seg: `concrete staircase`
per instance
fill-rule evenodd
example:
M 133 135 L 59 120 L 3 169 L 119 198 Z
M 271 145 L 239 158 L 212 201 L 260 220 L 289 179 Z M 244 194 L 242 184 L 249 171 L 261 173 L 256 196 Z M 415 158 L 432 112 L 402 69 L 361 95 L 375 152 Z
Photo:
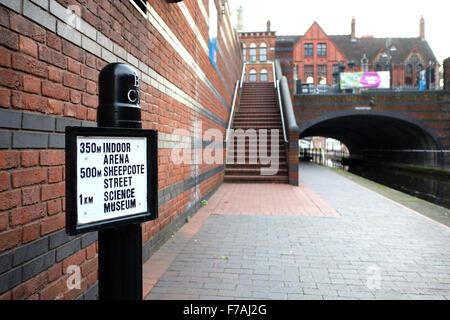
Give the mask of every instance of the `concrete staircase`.
M 239 107 L 235 114 L 232 125 L 232 129 L 237 130 L 241 128 L 246 135 L 256 131 L 257 139 L 257 144 L 251 146 L 249 137 L 245 138 L 245 153 L 239 153 L 238 145 L 239 138 L 229 138 L 227 148 L 227 161 L 224 178 L 224 182 L 243 183 L 259 182 L 264 183 L 288 183 L 288 169 L 286 155 L 286 147 L 283 140 L 283 131 L 276 90 L 273 83 L 244 83 L 241 94 Z M 276 143 L 275 150 L 278 146 L 278 157 L 271 153 L 272 149 L 272 143 Z M 267 129 L 267 140 L 263 136 L 261 141 L 261 129 Z M 262 141 L 267 141 L 267 147 L 262 149 L 260 143 Z M 276 129 L 278 131 L 273 140 L 271 129 Z M 263 155 L 268 155 L 266 159 L 260 157 L 261 151 Z M 272 168 L 272 172 L 263 172 L 269 168 Z

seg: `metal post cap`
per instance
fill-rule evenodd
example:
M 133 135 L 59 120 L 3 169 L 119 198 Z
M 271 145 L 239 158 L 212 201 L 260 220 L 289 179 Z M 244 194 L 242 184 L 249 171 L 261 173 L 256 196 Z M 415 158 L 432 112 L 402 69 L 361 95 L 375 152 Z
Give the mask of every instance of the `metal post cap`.
M 138 128 L 142 128 L 141 119 L 141 110 L 139 105 L 140 101 L 139 80 L 137 73 L 132 67 L 124 63 L 110 63 L 103 68 L 99 74 L 99 105 L 97 111 L 97 123 L 99 127 L 117 127 Z

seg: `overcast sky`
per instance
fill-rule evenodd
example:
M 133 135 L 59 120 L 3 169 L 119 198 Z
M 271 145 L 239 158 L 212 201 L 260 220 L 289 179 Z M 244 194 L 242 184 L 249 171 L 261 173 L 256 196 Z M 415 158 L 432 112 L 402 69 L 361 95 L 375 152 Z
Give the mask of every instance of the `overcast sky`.
M 329 0 L 312 1 L 302 0 L 229 0 L 230 10 L 235 10 L 241 5 L 244 10 L 244 31 L 265 31 L 267 19 L 271 21 L 271 29 L 279 35 L 303 35 L 315 20 L 328 35 L 350 34 L 352 16 L 356 21 L 356 37 L 371 35 L 378 37 L 419 37 L 419 21 L 422 14 L 425 20 L 425 37 L 440 63 L 446 58 L 450 56 L 450 0 L 385 0 L 369 1 L 351 0 L 347 1 Z

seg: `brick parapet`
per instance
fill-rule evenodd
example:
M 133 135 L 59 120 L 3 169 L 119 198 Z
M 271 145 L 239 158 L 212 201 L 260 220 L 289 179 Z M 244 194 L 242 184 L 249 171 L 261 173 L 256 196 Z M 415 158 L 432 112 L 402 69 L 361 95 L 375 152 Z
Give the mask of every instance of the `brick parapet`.
M 417 91 L 413 92 L 397 92 L 393 93 L 381 92 L 367 92 L 362 94 L 338 95 L 296 95 L 294 98 L 294 109 L 296 120 L 301 130 L 311 121 L 330 114 L 336 114 L 348 112 L 377 112 L 379 116 L 381 112 L 385 112 L 385 117 L 396 116 L 404 117 L 405 121 L 411 119 L 422 125 L 433 133 L 447 150 L 450 146 L 450 135 L 447 129 L 449 122 L 447 115 L 449 108 L 449 93 L 445 91 Z

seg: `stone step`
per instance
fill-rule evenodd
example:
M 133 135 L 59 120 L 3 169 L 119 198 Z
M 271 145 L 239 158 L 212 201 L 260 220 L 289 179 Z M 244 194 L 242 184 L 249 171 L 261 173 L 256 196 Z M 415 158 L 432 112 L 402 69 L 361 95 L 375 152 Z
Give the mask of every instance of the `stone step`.
M 286 146 L 283 137 L 282 124 L 276 91 L 272 83 L 244 83 L 240 99 L 239 106 L 233 118 L 233 130 L 243 129 L 241 130 L 254 129 L 257 134 L 260 129 L 267 130 L 266 150 L 269 154 L 267 159 L 262 159 L 270 161 L 271 150 L 273 146 L 278 148 L 277 158 L 271 163 L 265 164 L 261 164 L 259 154 L 261 148 L 260 144 L 250 145 L 250 139 L 245 137 L 245 144 L 240 148 L 236 145 L 239 137 L 232 140 L 233 145 L 228 145 L 226 153 L 227 159 L 224 180 L 228 182 L 281 183 L 289 183 L 286 150 Z M 261 176 L 261 168 L 270 168 L 277 165 L 277 174 L 273 176 Z M 270 130 L 279 130 L 274 142 L 271 138 L 272 135 Z M 261 141 L 258 134 L 258 143 Z M 233 152 L 229 149 L 233 146 Z
M 278 112 L 267 113 L 257 112 L 250 112 L 250 113 L 239 111 L 234 115 L 234 119 L 239 118 L 278 118 L 280 117 L 280 113 Z
M 242 130 L 251 129 L 257 129 L 255 130 L 262 129 L 277 129 L 282 130 L 282 129 L 281 125 L 264 125 L 256 124 L 254 125 L 250 124 L 246 124 L 244 125 L 241 124 L 233 126 L 233 129 L 244 129 Z
M 273 161 L 261 164 L 262 163 L 255 163 L 257 164 L 245 162 L 237 162 L 235 161 L 231 162 L 227 161 L 226 164 L 227 167 L 226 170 L 230 170 L 249 169 L 255 169 L 275 167 L 276 168 L 287 170 L 288 166 L 287 163 L 283 162 L 279 162 Z
M 279 175 L 271 176 L 266 176 L 248 175 L 230 176 L 225 174 L 224 177 L 224 181 L 226 182 L 239 183 L 281 183 L 285 184 L 289 183 L 289 179 L 287 175 L 285 176 L 277 176 Z
M 261 176 L 261 168 L 265 168 L 268 169 L 271 167 L 269 166 L 265 167 L 249 168 L 241 167 L 243 168 L 227 168 L 225 171 L 225 175 L 228 176 L 238 176 L 236 175 L 245 176 Z M 273 175 L 275 176 L 282 175 L 286 175 L 287 173 L 287 169 L 285 168 L 277 168 L 275 171 L 275 168 L 272 168 L 274 172 L 276 172 L 277 173 Z
M 229 150 L 227 151 L 226 155 L 228 159 L 233 159 L 235 164 L 237 161 L 242 162 L 248 163 L 251 161 L 252 163 L 256 161 L 258 163 L 260 160 L 260 153 L 261 149 L 254 150 L 248 151 L 250 150 L 246 150 L 243 154 L 235 148 L 234 153 Z M 279 148 L 278 150 L 278 154 L 277 158 L 279 162 L 285 162 L 286 160 L 286 151 Z M 264 152 L 268 154 L 268 158 L 272 158 L 272 152 L 271 148 L 266 148 L 268 149 Z
M 253 108 L 260 109 L 266 108 L 268 111 L 273 110 L 278 110 L 279 112 L 279 108 L 278 105 L 268 104 L 241 104 L 238 110 L 245 110 Z

